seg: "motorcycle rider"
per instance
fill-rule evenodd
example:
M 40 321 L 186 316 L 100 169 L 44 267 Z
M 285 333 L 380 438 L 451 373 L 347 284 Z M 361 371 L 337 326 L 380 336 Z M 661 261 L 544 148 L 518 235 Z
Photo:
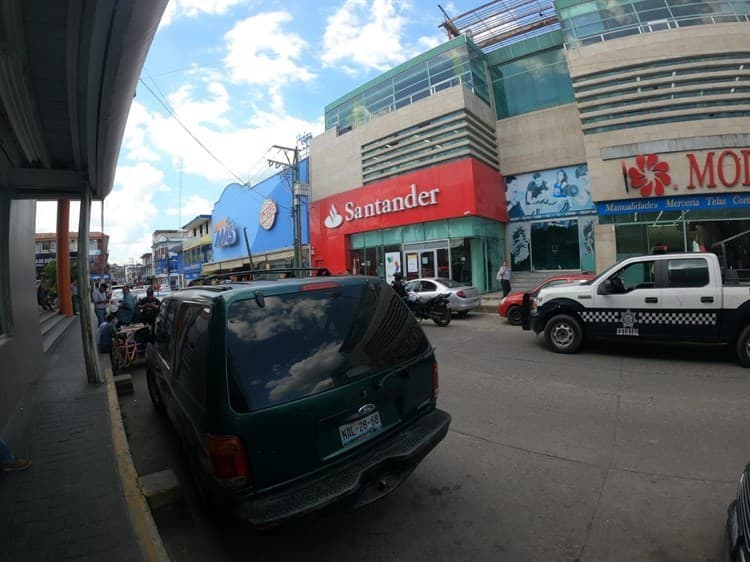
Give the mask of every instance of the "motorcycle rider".
M 393 280 L 391 284 L 392 287 L 398 296 L 407 301 L 408 296 L 405 288 L 405 284 L 403 280 L 403 275 L 400 271 L 396 271 L 393 276 Z

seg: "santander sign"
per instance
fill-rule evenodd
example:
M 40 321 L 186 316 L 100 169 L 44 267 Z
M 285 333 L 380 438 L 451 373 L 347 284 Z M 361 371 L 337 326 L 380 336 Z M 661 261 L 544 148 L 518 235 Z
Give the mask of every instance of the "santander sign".
M 388 199 L 377 199 L 360 205 L 352 201 L 347 201 L 344 205 L 343 216 L 335 205 L 331 205 L 329 212 L 324 221 L 325 226 L 331 230 L 340 227 L 343 223 L 412 209 L 422 207 L 426 207 L 439 204 L 437 199 L 440 189 L 436 188 L 418 191 L 416 184 L 412 184 L 406 194 Z

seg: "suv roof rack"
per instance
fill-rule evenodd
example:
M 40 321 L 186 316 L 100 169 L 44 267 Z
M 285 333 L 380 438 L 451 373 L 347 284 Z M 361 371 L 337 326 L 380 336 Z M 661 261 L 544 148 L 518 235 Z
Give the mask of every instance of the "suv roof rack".
M 284 274 L 288 277 L 314 277 L 331 276 L 330 272 L 327 268 L 321 267 L 316 268 L 284 268 L 262 269 L 253 269 L 214 274 L 199 279 L 204 283 L 210 282 L 215 279 L 225 279 L 234 276 L 250 276 L 252 281 L 257 276 L 279 275 Z M 299 275 L 304 272 L 309 275 Z

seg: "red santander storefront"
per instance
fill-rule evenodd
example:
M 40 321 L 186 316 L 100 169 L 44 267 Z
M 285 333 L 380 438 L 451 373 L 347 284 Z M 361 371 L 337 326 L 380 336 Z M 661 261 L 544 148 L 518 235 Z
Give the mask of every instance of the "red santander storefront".
M 310 226 L 311 260 L 314 267 L 327 267 L 333 273 L 350 273 L 380 276 L 390 281 L 395 270 L 401 270 L 407 279 L 422 277 L 446 277 L 462 282 L 469 282 L 484 292 L 495 290 L 494 274 L 505 252 L 504 225 L 507 221 L 507 209 L 502 175 L 473 157 L 460 160 L 408 173 L 314 201 L 310 206 Z

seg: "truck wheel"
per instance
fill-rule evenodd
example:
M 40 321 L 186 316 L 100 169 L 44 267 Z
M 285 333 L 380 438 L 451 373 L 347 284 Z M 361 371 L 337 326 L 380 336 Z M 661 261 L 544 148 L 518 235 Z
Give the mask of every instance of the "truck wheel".
M 507 312 L 507 319 L 510 325 L 521 325 L 522 321 L 522 310 L 520 306 L 514 305 L 509 308 Z
M 574 353 L 580 349 L 583 339 L 583 335 L 582 328 L 579 321 L 572 316 L 565 314 L 561 314 L 553 317 L 546 323 L 544 334 L 547 345 L 554 351 L 560 353 Z
M 744 367 L 750 367 L 750 324 L 741 331 L 736 344 L 736 351 L 740 364 Z

